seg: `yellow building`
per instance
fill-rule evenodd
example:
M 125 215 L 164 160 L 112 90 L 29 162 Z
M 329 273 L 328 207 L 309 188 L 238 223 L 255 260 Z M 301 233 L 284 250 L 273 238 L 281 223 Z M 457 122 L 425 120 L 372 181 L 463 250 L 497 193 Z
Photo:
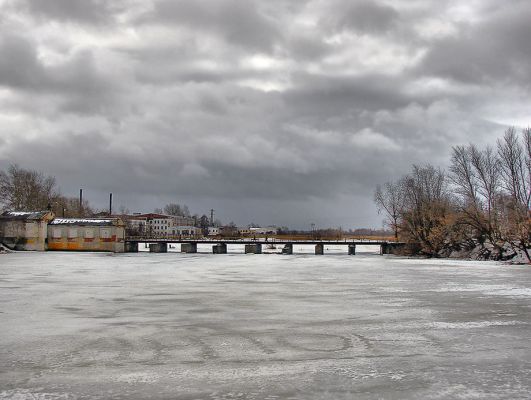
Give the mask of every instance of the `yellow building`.
M 100 251 L 115 252 L 119 253 L 124 252 L 125 240 L 125 226 L 122 220 L 118 218 L 109 218 L 105 219 L 97 218 L 84 218 L 80 219 L 72 218 L 58 218 L 48 223 L 48 250 L 78 251 Z
M 0 215 L 0 242 L 10 249 L 19 250 L 42 251 L 46 250 L 47 228 L 47 223 L 54 218 L 54 214 L 50 211 L 21 212 L 17 211 L 6 211 Z

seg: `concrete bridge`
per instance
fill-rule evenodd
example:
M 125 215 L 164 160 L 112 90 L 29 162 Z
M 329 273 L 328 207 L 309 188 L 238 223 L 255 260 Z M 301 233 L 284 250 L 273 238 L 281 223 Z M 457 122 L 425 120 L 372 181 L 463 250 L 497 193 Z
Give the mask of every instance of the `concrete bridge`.
M 227 245 L 232 244 L 245 245 L 245 254 L 262 254 L 262 246 L 275 245 L 283 246 L 282 250 L 282 254 L 293 254 L 293 245 L 313 245 L 315 250 L 315 255 L 324 255 L 325 245 L 345 246 L 348 255 L 356 255 L 356 245 L 367 245 L 380 246 L 380 255 L 389 254 L 395 254 L 396 250 L 404 246 L 404 243 L 398 242 L 375 240 L 305 240 L 257 239 L 185 239 L 163 238 L 151 238 L 131 237 L 125 239 L 125 252 L 138 252 L 138 247 L 141 242 L 149 245 L 150 252 L 159 253 L 163 253 L 167 252 L 169 244 L 180 244 L 182 253 L 197 253 L 197 244 L 212 244 L 212 254 L 227 254 Z

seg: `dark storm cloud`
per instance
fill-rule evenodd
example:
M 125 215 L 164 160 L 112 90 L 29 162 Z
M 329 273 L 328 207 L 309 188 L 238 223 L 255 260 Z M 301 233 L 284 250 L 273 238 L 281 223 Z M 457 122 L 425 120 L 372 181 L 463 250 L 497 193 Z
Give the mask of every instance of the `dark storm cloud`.
M 62 21 L 68 21 L 77 23 L 92 24 L 104 24 L 112 21 L 112 13 L 116 6 L 116 1 L 113 9 L 112 2 L 101 0 L 47 0 L 43 1 L 39 0 L 24 0 L 19 3 L 21 7 L 36 16 L 47 19 L 54 19 Z
M 257 4 L 253 1 L 221 0 L 216 1 L 202 0 L 189 1 L 157 0 L 153 12 L 147 16 L 144 21 L 154 23 L 164 23 L 179 26 L 183 26 L 204 32 L 209 32 L 215 36 L 219 36 L 230 43 L 256 50 L 270 51 L 276 41 L 281 35 L 280 27 L 275 25 L 275 21 L 262 14 L 257 8 Z
M 403 83 L 390 76 L 381 74 L 365 74 L 361 76 L 330 76 L 303 74 L 297 74 L 292 77 L 296 87 L 285 94 L 287 101 L 313 115 L 334 113 L 340 114 L 353 109 L 357 109 L 377 111 L 381 109 L 395 109 L 401 106 L 407 106 L 413 99 L 403 92 Z
M 333 50 L 330 46 L 323 42 L 323 37 L 318 33 L 314 32 L 303 35 L 301 34 L 295 34 L 286 40 L 286 53 L 298 59 L 303 60 L 319 59 L 320 58 L 330 54 Z
M 321 18 L 325 25 L 330 25 L 333 29 L 338 30 L 348 29 L 359 32 L 366 33 L 380 33 L 389 31 L 399 19 L 399 13 L 391 6 L 369 1 L 353 1 L 351 2 L 338 1 L 332 2 L 329 9 L 325 9 L 326 15 Z
M 461 35 L 442 39 L 434 42 L 421 66 L 421 71 L 428 74 L 447 77 L 462 82 L 479 84 L 484 81 L 500 81 L 514 83 L 527 83 L 531 78 L 531 23 L 531 9 L 528 2 L 502 7 L 477 24 L 461 26 Z
M 327 225 L 380 225 L 380 218 L 370 206 L 374 185 L 405 174 L 412 163 L 446 164 L 451 145 L 468 143 L 492 143 L 508 123 L 529 125 L 530 31 L 531 6 L 525 1 L 515 1 L 509 8 L 496 1 L 370 1 L 324 0 L 294 1 L 123 0 L 119 1 L 9 0 L 0 6 L 0 169 L 12 161 L 56 176 L 66 194 L 75 195 L 82 186 L 90 200 L 103 207 L 109 190 L 132 210 L 147 211 L 171 201 L 187 201 L 192 211 L 202 213 L 213 206 L 224 219 L 242 223 L 250 222 L 304 225 L 311 219 Z
M 0 86 L 31 93 L 39 93 L 55 96 L 61 96 L 60 104 L 62 109 L 74 112 L 87 113 L 101 112 L 101 106 L 106 104 L 113 96 L 112 91 L 118 89 L 117 85 L 102 72 L 98 69 L 91 50 L 76 51 L 65 61 L 52 66 L 46 65 L 39 60 L 36 44 L 26 37 L 5 33 L 0 38 Z
M 19 36 L 11 35 L 7 33 L 3 33 L 0 39 L 0 53 L 2 56 L 0 59 L 0 83 L 5 86 L 9 86 L 22 89 L 33 88 L 38 90 L 47 84 L 43 81 L 46 74 L 37 59 L 34 45 L 29 41 Z

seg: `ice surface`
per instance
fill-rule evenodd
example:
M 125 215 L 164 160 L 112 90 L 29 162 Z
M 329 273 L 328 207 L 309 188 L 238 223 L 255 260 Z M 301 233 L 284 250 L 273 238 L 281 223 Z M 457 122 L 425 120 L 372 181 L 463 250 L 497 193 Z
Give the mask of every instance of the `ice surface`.
M 0 399 L 168 398 L 177 399 L 531 399 L 531 267 L 453 260 L 416 260 L 374 255 L 375 247 L 358 248 L 358 256 L 345 256 L 346 248 L 327 248 L 328 255 L 314 256 L 312 246 L 296 248 L 293 256 L 275 254 L 243 255 L 243 246 L 230 245 L 228 255 L 181 254 L 177 245 L 167 254 L 18 253 L 0 254 Z M 209 251 L 211 246 L 199 247 L 199 251 Z

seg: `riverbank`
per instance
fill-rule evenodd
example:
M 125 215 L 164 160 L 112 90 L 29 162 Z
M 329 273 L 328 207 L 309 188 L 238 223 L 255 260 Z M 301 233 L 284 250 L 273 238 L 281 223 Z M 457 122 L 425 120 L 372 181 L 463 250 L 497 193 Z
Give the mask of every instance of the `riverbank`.
M 407 244 L 394 252 L 395 255 L 404 256 L 426 258 L 433 258 L 480 261 L 500 261 L 512 264 L 529 264 L 529 261 L 524 251 L 508 243 L 497 247 L 489 243 L 482 243 L 476 242 L 473 243 L 449 246 L 441 250 L 434 254 L 426 254 L 420 247 L 413 244 Z M 531 253 L 531 248 L 528 249 Z

